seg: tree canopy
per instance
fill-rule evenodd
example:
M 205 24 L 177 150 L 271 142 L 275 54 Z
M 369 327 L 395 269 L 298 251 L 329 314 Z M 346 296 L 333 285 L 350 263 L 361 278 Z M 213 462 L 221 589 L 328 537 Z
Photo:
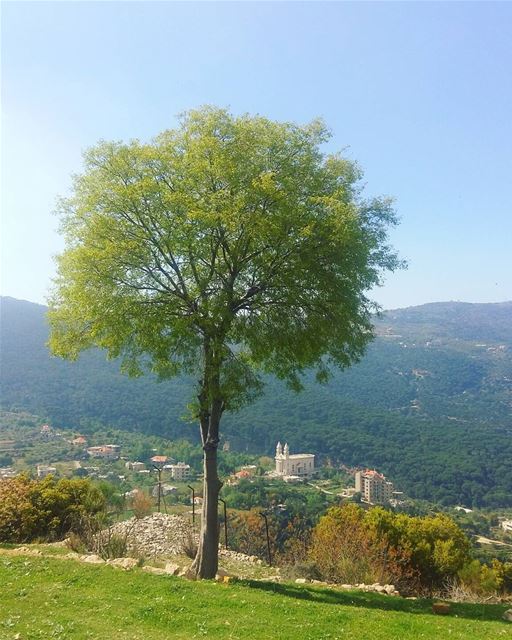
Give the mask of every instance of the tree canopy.
M 379 284 L 384 271 L 396 269 L 401 263 L 387 241 L 387 229 L 397 221 L 389 198 L 363 199 L 358 166 L 339 154 L 325 155 L 320 148 L 330 134 L 319 120 L 305 126 L 271 121 L 263 117 L 235 116 L 222 109 L 207 107 L 184 114 L 177 128 L 163 132 L 151 142 L 101 143 L 86 153 L 84 172 L 75 177 L 72 196 L 61 201 L 62 229 L 67 247 L 58 260 L 59 270 L 51 302 L 51 349 L 60 356 L 75 358 L 82 349 L 95 345 L 105 348 L 111 357 L 122 357 L 124 368 L 133 375 L 148 367 L 163 377 L 187 371 L 199 377 L 195 408 L 209 470 L 205 468 L 205 504 L 217 501 L 216 451 L 221 414 L 250 399 L 260 387 L 257 371 L 271 372 L 298 388 L 303 371 L 315 367 L 319 379 L 326 379 L 330 365 L 345 367 L 359 358 L 372 335 L 371 314 L 377 307 L 368 297 L 368 290 Z M 212 506 L 202 508 L 212 526 L 216 516 Z M 214 538 L 210 539 L 210 554 L 217 554 Z M 206 578 L 216 563 L 198 574 Z

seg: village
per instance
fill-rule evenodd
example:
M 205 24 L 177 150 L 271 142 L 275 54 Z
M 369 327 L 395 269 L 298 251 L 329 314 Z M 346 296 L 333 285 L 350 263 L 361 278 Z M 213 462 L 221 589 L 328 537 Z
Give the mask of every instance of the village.
M 138 491 L 143 491 L 156 500 L 161 499 L 167 507 L 173 504 L 193 502 L 196 506 L 202 504 L 201 487 L 202 474 L 196 460 L 191 464 L 154 450 L 144 459 L 132 459 L 119 443 L 90 444 L 88 436 L 54 428 L 46 423 L 26 433 L 25 438 L 32 441 L 32 446 L 36 450 L 49 444 L 56 448 L 58 442 L 68 445 L 50 462 L 20 465 L 17 461 L 23 460 L 24 449 L 17 440 L 0 441 L 0 452 L 12 459 L 12 464 L 0 467 L 0 479 L 13 477 L 22 471 L 41 480 L 50 475 L 57 477 L 87 477 L 94 480 L 112 483 L 122 495 L 124 501 L 132 499 Z M 319 464 L 319 457 L 313 453 L 292 453 L 288 444 L 277 442 L 274 459 L 267 458 L 262 466 L 256 456 L 253 464 L 243 464 L 234 468 L 223 480 L 226 487 L 235 487 L 242 481 L 252 481 L 257 478 L 268 483 L 282 482 L 288 485 L 308 486 L 328 496 L 359 501 L 370 505 L 377 504 L 396 506 L 404 502 L 404 492 L 395 491 L 393 483 L 375 469 L 351 469 L 346 467 L 341 471 L 344 481 L 340 480 L 339 474 L 333 474 L 332 466 Z

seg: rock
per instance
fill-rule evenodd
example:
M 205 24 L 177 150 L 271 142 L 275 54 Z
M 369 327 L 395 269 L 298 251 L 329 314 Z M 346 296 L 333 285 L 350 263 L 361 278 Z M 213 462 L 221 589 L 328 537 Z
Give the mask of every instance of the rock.
M 353 589 L 355 588 L 354 585 L 348 584 L 343 584 L 339 586 L 343 589 Z
M 93 564 L 104 564 L 105 562 L 102 558 L 97 555 L 93 554 L 89 555 L 85 555 L 79 557 L 82 562 Z
M 138 560 L 134 558 L 127 557 L 125 558 L 118 558 L 107 561 L 107 563 L 115 567 L 121 568 L 125 570 L 130 570 L 134 568 L 138 564 Z
M 178 575 L 180 571 L 180 566 L 174 563 L 169 562 L 165 564 L 165 572 L 171 575 Z
M 34 549 L 26 546 L 22 546 L 16 548 L 12 550 L 12 553 L 16 555 L 20 555 L 41 556 L 42 554 L 41 550 Z
M 385 587 L 381 585 L 375 585 L 377 586 L 373 587 L 373 590 L 378 593 L 387 593 Z
M 400 597 L 400 592 L 396 590 L 395 590 L 391 595 L 395 596 Z
M 435 602 L 432 606 L 432 610 L 434 614 L 441 615 L 448 615 L 450 612 L 450 604 L 441 602 Z
M 395 590 L 395 586 L 393 585 L 386 584 L 385 586 L 384 584 L 384 591 L 389 595 L 390 595 L 394 594 Z
M 295 581 L 295 583 L 299 584 L 303 584 L 307 583 L 307 579 L 305 578 L 297 578 Z
M 189 521 L 181 516 L 155 513 L 144 518 L 138 519 L 134 518 L 114 524 L 108 531 L 98 534 L 101 539 L 102 534 L 107 537 L 113 534 L 125 537 L 127 541 L 128 553 L 150 557 L 178 554 L 183 552 L 184 543 L 192 536 L 197 540 L 197 536 L 194 532 Z
M 509 609 L 505 611 L 502 617 L 502 619 L 506 620 L 507 621 L 512 622 L 512 609 Z
M 142 567 L 142 571 L 156 575 L 169 575 L 166 571 L 165 569 L 146 565 Z

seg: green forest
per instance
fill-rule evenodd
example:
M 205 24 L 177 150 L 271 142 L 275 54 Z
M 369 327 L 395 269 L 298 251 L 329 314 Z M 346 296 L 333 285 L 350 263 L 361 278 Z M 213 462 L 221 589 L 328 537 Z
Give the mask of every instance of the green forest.
M 267 378 L 264 394 L 253 404 L 236 413 L 224 415 L 221 435 L 233 451 L 272 455 L 277 440 L 289 442 L 292 452 L 306 451 L 314 453 L 325 463 L 376 468 L 391 478 L 397 488 L 411 496 L 444 504 L 463 504 L 467 506 L 512 506 L 512 419 L 510 410 L 512 398 L 512 303 L 491 304 L 441 303 L 390 312 L 376 320 L 376 339 L 361 362 L 345 372 L 335 372 L 327 384 L 319 385 L 306 373 L 303 392 L 297 394 L 275 379 Z M 100 351 L 87 352 L 74 364 L 50 357 L 45 344 L 48 333 L 43 306 L 8 298 L 2 298 L 2 409 L 25 410 L 44 416 L 55 426 L 87 432 L 103 425 L 176 439 L 185 438 L 198 443 L 197 427 L 187 416 L 187 405 L 193 397 L 193 382 L 182 377 L 160 382 L 150 375 L 134 379 L 121 375 L 117 361 L 108 362 Z

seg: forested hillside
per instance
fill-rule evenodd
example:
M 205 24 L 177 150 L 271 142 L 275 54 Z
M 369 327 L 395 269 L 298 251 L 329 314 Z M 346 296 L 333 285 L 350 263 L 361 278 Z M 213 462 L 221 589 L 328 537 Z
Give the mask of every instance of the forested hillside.
M 377 337 L 362 362 L 344 372 L 338 372 L 322 387 L 306 376 L 304 392 L 297 395 L 270 378 L 263 398 L 238 413 L 224 416 L 223 435 L 233 448 L 271 454 L 278 439 L 289 441 L 292 451 L 307 450 L 344 464 L 376 467 L 391 477 L 397 486 L 412 496 L 444 502 L 494 506 L 512 505 L 512 303 L 489 304 L 439 303 L 389 312 L 376 322 Z M 151 375 L 133 380 L 119 374 L 117 362 L 106 362 L 103 354 L 95 351 L 84 354 L 76 364 L 50 358 L 46 348 L 47 331 L 44 306 L 3 297 L 1 307 L 2 407 L 10 410 L 23 409 L 48 417 L 55 425 L 85 430 L 95 422 L 167 436 L 197 438 L 197 425 L 186 422 L 186 406 L 192 396 L 191 382 L 183 378 L 158 383 Z

